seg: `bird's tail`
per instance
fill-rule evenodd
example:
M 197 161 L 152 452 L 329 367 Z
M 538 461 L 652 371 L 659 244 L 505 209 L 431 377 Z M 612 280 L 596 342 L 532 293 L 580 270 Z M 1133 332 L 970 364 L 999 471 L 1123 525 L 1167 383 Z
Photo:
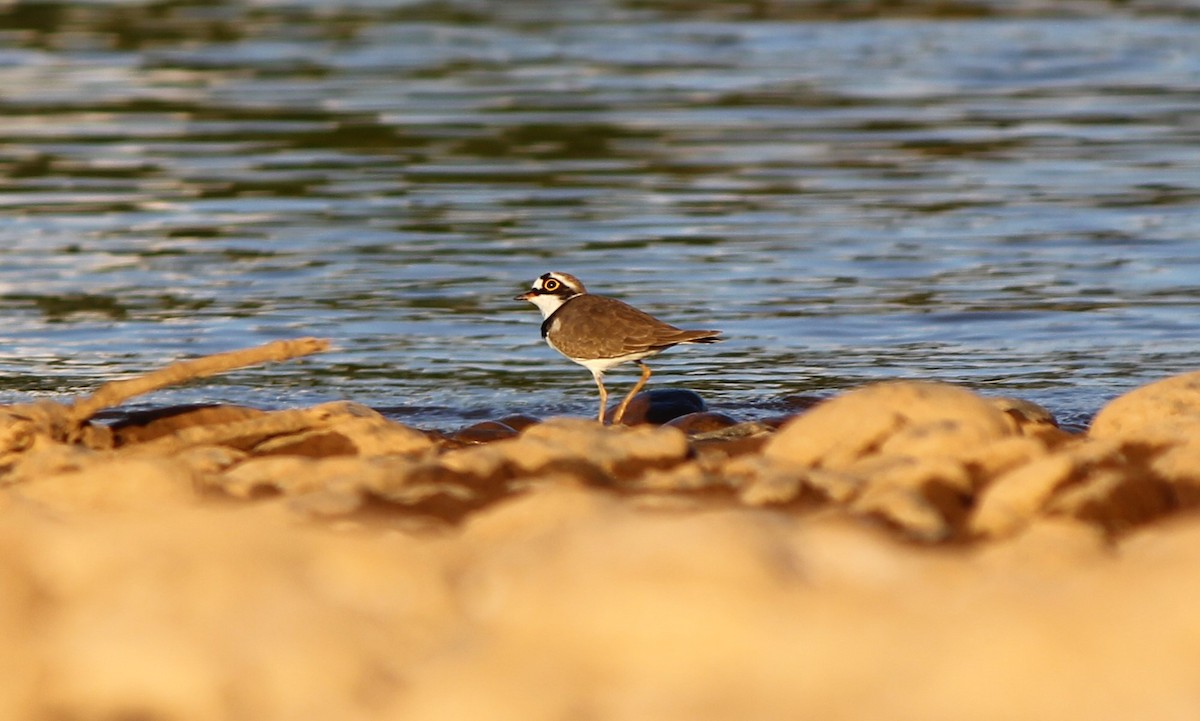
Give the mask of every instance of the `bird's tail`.
M 681 331 L 679 343 L 701 343 L 706 344 L 720 342 L 724 340 L 720 337 L 721 331 L 717 330 L 691 330 L 687 331 Z

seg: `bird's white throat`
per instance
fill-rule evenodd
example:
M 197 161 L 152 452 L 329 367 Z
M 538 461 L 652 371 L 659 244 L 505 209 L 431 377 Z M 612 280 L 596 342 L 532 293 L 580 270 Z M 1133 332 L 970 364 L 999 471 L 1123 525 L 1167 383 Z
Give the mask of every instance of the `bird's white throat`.
M 534 295 L 528 300 L 537 306 L 542 315 L 543 319 L 547 318 L 557 310 L 567 299 L 557 295 L 545 295 Z

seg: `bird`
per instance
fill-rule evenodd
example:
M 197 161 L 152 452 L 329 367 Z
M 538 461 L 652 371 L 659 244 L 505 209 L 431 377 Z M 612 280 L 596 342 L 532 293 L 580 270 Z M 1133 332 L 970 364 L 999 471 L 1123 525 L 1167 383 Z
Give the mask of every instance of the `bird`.
M 534 304 L 542 314 L 541 334 L 551 348 L 590 371 L 600 392 L 599 423 L 604 424 L 608 394 L 603 379 L 604 373 L 615 366 L 633 361 L 641 368 L 641 377 L 614 412 L 612 423 L 619 425 L 631 400 L 645 385 L 651 374 L 650 368 L 642 360 L 677 345 L 720 342 L 721 330 L 684 330 L 664 322 L 616 298 L 589 293 L 577 276 L 562 272 L 546 272 L 534 281 L 530 290 L 513 298 Z

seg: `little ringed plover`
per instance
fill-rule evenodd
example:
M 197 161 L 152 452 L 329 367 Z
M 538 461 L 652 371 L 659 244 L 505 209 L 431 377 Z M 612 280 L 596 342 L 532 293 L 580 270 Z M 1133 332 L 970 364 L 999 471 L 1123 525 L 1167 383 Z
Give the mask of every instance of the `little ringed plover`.
M 616 409 L 612 422 L 619 425 L 629 403 L 650 377 L 651 371 L 642 360 L 679 344 L 719 342 L 720 330 L 684 330 L 668 324 L 618 299 L 588 293 L 581 281 L 573 275 L 560 272 L 547 272 L 535 280 L 530 290 L 513 298 L 530 302 L 537 306 L 543 317 L 541 335 L 552 348 L 590 371 L 600 391 L 599 422 L 604 422 L 608 394 L 603 382 L 603 374 L 613 367 L 626 362 L 635 362 L 641 367 L 641 378 Z

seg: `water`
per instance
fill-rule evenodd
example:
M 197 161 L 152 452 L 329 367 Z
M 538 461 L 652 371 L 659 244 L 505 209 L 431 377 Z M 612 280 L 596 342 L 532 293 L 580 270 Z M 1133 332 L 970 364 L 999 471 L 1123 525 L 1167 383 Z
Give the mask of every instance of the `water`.
M 694 387 L 716 408 L 747 418 L 772 413 L 789 394 L 830 394 L 886 377 L 934 378 L 1041 402 L 1069 423 L 1080 423 L 1111 398 L 1140 384 L 1200 367 L 1200 15 L 1189 4 L 1006 2 L 792 4 L 584 2 L 321 3 L 313 2 L 18 3 L 0 6 L 0 399 L 63 398 L 176 359 L 306 334 L 332 338 L 338 350 L 303 362 L 241 372 L 144 398 L 140 406 L 213 400 L 281 408 L 343 398 L 369 404 L 423 427 L 448 427 L 512 412 L 591 415 L 596 393 L 588 374 L 541 343 L 535 308 L 509 300 L 543 271 L 564 270 L 681 326 L 722 328 L 727 344 L 674 349 L 655 360 L 652 384 Z M 614 394 L 636 378 L 633 368 L 609 375 Z

